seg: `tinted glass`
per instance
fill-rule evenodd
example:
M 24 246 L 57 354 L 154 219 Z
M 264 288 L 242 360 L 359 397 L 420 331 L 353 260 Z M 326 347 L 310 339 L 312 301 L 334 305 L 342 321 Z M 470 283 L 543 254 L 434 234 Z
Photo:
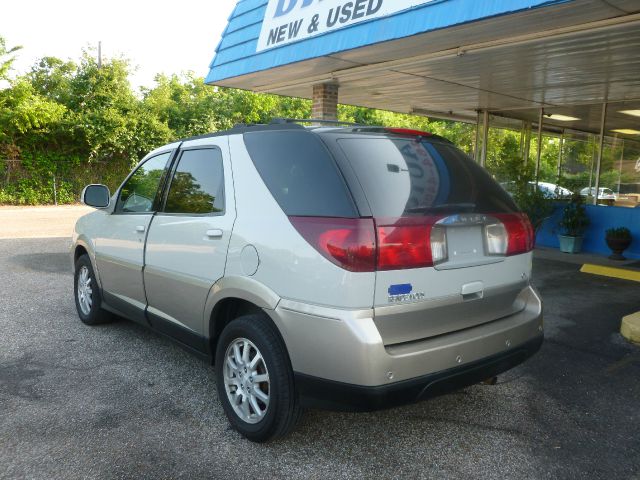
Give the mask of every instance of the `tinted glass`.
M 314 134 L 303 131 L 271 131 L 248 133 L 244 135 L 245 143 L 252 159 L 260 175 L 273 196 L 287 215 L 298 216 L 315 216 L 353 218 L 358 216 L 356 210 L 345 183 L 332 157 L 322 142 Z
M 170 152 L 150 158 L 144 162 L 127 181 L 122 188 L 117 203 L 116 210 L 122 212 L 136 213 L 153 211 L 154 203 L 166 166 L 171 155 Z
M 460 150 L 449 144 L 402 138 L 339 138 L 338 143 L 352 165 L 373 212 L 376 217 L 395 217 L 453 212 L 458 213 L 504 213 L 518 211 L 512 199 L 487 173 Z
M 224 213 L 224 186 L 223 163 L 221 152 L 217 149 L 202 149 L 200 150 L 187 150 L 182 153 L 170 186 L 164 211 L 168 213 L 198 214 Z

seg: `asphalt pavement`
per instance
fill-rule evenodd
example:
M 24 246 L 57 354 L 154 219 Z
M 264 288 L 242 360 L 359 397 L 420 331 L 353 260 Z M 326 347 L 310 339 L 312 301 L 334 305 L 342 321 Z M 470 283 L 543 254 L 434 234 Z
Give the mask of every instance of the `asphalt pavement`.
M 359 414 L 307 411 L 291 437 L 266 445 L 251 444 L 229 428 L 219 401 L 212 368 L 163 337 L 125 320 L 95 328 L 83 325 L 75 314 L 67 238 L 0 240 L 0 479 L 171 478 L 302 478 L 306 479 L 381 478 L 579 478 L 640 479 L 640 348 L 628 344 L 618 333 L 621 316 L 640 310 L 640 284 L 579 273 L 577 265 L 538 260 L 534 264 L 534 280 L 545 300 L 546 341 L 539 353 L 525 364 L 501 376 L 496 386 L 480 385 L 414 405 L 380 412 Z

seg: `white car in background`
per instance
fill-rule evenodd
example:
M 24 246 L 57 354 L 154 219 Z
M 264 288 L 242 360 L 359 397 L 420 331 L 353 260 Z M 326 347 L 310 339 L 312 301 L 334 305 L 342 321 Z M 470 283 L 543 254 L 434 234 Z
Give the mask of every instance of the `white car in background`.
M 611 189 L 604 187 L 600 187 L 599 190 L 598 199 L 603 200 L 615 200 L 616 198 L 615 194 Z M 596 187 L 587 187 L 580 190 L 580 195 L 584 197 L 589 196 L 595 197 L 596 191 Z
M 572 191 L 558 185 L 546 182 L 538 182 L 538 190 L 544 194 L 545 198 L 550 199 L 567 199 L 574 195 Z M 500 184 L 512 197 L 515 189 L 515 182 L 512 181 L 500 183 Z M 531 190 L 535 190 L 535 182 L 529 182 Z
M 573 195 L 572 191 L 568 189 L 552 183 L 544 182 L 538 182 L 538 189 L 544 193 L 547 198 L 560 199 L 569 198 Z M 534 184 L 534 181 L 529 183 Z

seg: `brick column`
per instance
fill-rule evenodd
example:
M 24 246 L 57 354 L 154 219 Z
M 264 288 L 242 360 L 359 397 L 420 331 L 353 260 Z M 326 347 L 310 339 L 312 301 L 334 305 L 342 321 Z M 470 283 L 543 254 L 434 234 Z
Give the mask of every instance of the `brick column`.
M 335 84 L 317 84 L 313 86 L 313 95 L 312 118 L 320 120 L 337 120 L 337 115 L 338 93 L 339 87 Z

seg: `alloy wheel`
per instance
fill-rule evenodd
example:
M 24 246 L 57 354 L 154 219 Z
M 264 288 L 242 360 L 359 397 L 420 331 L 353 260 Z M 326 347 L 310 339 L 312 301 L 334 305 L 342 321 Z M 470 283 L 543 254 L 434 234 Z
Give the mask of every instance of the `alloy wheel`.
M 223 371 L 226 395 L 235 413 L 244 421 L 250 424 L 257 424 L 264 418 L 269 407 L 270 393 L 270 384 L 269 375 L 266 364 L 262 355 L 254 343 L 245 338 L 238 338 L 231 342 L 226 350 Z
M 93 302 L 92 294 L 93 294 L 91 283 L 92 283 L 91 275 L 87 266 L 83 265 L 80 269 L 77 280 L 77 293 L 78 301 L 82 314 L 86 316 L 90 314 Z

